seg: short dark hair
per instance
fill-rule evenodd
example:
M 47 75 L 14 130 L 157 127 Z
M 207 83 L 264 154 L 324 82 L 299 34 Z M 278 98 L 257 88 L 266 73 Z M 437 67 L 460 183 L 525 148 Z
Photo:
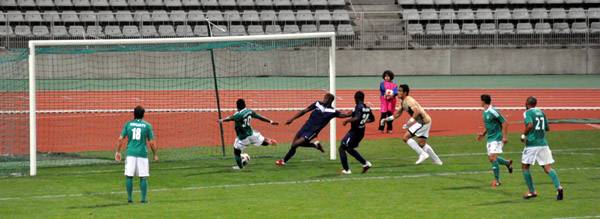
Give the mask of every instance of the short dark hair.
M 526 103 L 530 106 L 535 107 L 537 104 L 537 100 L 534 96 L 530 96 L 529 98 L 528 96 Z
M 325 101 L 327 101 L 324 103 L 330 106 L 335 99 L 335 96 L 333 94 L 329 93 L 327 93 L 326 95 L 325 93 L 324 100 Z
M 405 92 L 407 96 L 408 94 L 409 96 L 410 89 L 408 85 L 406 84 L 402 84 L 398 86 L 402 89 L 402 92 Z
M 492 100 L 490 95 L 486 94 L 482 94 L 480 98 L 482 102 L 483 101 L 486 104 L 491 104 L 491 102 Z
M 238 99 L 236 102 L 236 106 L 238 110 L 242 110 L 242 109 L 246 108 L 246 104 L 244 99 Z
M 364 102 L 365 95 L 364 92 L 360 91 L 356 91 L 354 97 L 355 100 L 359 102 Z
M 142 119 L 144 117 L 145 109 L 141 106 L 139 105 L 134 108 L 134 118 L 137 119 Z
M 394 79 L 394 73 L 390 70 L 385 70 L 382 75 L 382 78 L 385 79 L 385 76 L 389 76 L 391 81 L 392 80 Z

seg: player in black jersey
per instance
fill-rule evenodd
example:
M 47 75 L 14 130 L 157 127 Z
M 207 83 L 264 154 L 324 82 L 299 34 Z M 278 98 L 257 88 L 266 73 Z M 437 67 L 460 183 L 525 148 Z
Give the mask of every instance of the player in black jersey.
M 348 165 L 347 157 L 346 152 L 347 152 L 362 164 L 363 168 L 362 174 L 363 173 L 367 172 L 370 167 L 372 166 L 370 162 L 366 160 L 361 156 L 359 152 L 355 150 L 359 145 L 364 136 L 366 123 L 370 123 L 374 121 L 374 116 L 372 113 L 370 108 L 364 104 L 364 98 L 365 94 L 361 91 L 357 91 L 354 96 L 354 98 L 356 105 L 352 113 L 352 118 L 345 120 L 343 123 L 344 126 L 349 123 L 351 124 L 351 128 L 347 133 L 342 140 L 339 148 L 340 160 L 343 168 L 342 173 L 345 174 L 351 174 L 351 171 Z
M 312 112 L 309 118 L 295 136 L 292 142 L 290 150 L 287 153 L 284 158 L 276 161 L 276 165 L 282 166 L 294 156 L 298 147 L 312 147 L 317 149 L 323 153 L 325 152 L 319 141 L 310 142 L 316 138 L 321 130 L 328 124 L 331 119 L 349 117 L 351 114 L 344 114 L 332 107 L 332 104 L 335 98 L 333 94 L 327 93 L 324 97 L 323 101 L 316 101 L 305 109 L 297 113 L 296 115 L 286 122 L 286 126 L 290 124 L 296 119 L 303 116 L 305 114 L 312 111 Z

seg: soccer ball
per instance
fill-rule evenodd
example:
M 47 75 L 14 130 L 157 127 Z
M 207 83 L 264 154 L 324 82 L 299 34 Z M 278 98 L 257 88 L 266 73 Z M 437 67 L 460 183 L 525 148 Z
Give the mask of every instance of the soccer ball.
M 244 153 L 240 155 L 242 160 L 242 165 L 244 166 L 248 165 L 248 164 L 250 160 L 250 156 L 246 153 Z
M 393 90 L 389 89 L 388 88 L 385 92 L 385 95 L 386 99 L 392 99 L 394 95 L 394 94 Z

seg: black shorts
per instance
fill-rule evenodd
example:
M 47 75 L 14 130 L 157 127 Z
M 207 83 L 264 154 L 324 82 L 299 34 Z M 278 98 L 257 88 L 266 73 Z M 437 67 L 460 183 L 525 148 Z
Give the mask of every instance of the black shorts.
M 361 140 L 363 139 L 364 135 L 365 134 L 359 134 L 348 132 L 344 137 L 341 142 L 341 146 L 344 147 L 350 148 L 354 148 L 358 147 Z
M 311 130 L 305 129 L 300 129 L 296 135 L 297 138 L 300 137 L 304 138 L 306 141 L 310 141 L 318 136 L 318 132 Z

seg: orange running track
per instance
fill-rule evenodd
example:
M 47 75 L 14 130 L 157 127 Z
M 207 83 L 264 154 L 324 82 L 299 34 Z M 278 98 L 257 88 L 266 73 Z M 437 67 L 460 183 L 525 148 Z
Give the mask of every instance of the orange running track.
M 211 91 L 85 91 L 53 91 L 38 93 L 38 110 L 45 111 L 78 110 L 100 110 L 131 109 L 136 105 L 142 105 L 148 109 L 216 109 L 215 94 Z M 108 150 L 113 150 L 122 125 L 132 117 L 131 113 L 38 113 L 38 150 L 44 152 L 70 152 Z M 422 90 L 413 90 L 411 94 L 425 107 L 480 107 L 479 97 L 483 92 L 493 95 L 493 105 L 497 107 L 522 107 L 526 97 L 532 95 L 538 98 L 540 107 L 600 107 L 600 89 L 496 89 L 492 90 L 470 89 Z M 160 147 L 172 147 L 215 146 L 220 144 L 220 135 L 216 112 L 148 112 L 145 119 L 153 124 Z M 317 90 L 313 91 L 300 90 L 252 91 L 220 91 L 222 108 L 234 108 L 236 98 L 245 98 L 249 108 L 303 108 L 312 102 L 322 98 L 324 91 Z M 482 129 L 480 110 L 428 110 L 433 120 L 431 137 L 454 135 L 473 134 Z M 5 136 L 15 136 L 9 147 L 0 147 L 0 154 L 22 154 L 28 152 L 27 133 L 27 114 L 14 116 L 0 115 L 1 124 L 16 124 L 1 128 L 8 132 Z M 253 121 L 253 127 L 264 135 L 275 138 L 281 142 L 289 142 L 307 117 L 299 118 L 293 125 L 270 126 L 259 121 Z M 550 110 L 546 113 L 550 119 L 571 118 L 600 118 L 600 110 Z M 401 136 L 403 130 L 399 129 L 408 117 L 405 116 L 395 122 L 394 134 L 382 134 L 378 132 L 376 122 L 368 126 L 366 138 L 370 139 Z M 511 125 L 510 129 L 513 133 L 522 130 L 522 110 L 506 110 L 502 112 Z M 341 108 L 353 108 L 353 90 L 337 90 L 337 106 Z M 266 116 L 283 123 L 297 112 L 295 111 L 268 110 L 258 112 Z M 4 97 L 15 99 L 15 106 L 2 106 L 2 110 L 23 110 L 16 106 L 26 106 L 26 95 L 15 93 Z M 552 130 L 577 130 L 594 129 L 586 124 L 552 124 Z M 366 102 L 373 107 L 379 107 L 379 90 L 368 90 Z M 224 125 L 226 146 L 229 147 L 235 137 L 231 122 Z M 349 128 L 341 126 L 341 120 L 338 120 L 337 137 L 341 138 Z M 328 129 L 326 127 L 319 138 L 328 141 Z M 224 117 L 234 112 L 224 112 Z M 375 113 L 378 121 L 379 113 Z

